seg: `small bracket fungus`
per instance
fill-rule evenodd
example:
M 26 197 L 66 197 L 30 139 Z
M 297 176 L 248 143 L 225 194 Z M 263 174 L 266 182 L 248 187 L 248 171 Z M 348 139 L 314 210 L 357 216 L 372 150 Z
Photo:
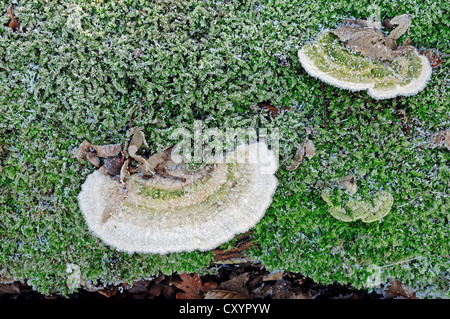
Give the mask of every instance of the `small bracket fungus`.
M 390 211 L 394 201 L 393 197 L 388 191 L 381 191 L 377 193 L 374 199 L 374 204 L 372 205 L 370 201 L 356 200 L 350 200 L 343 205 L 343 207 L 339 206 L 335 206 L 332 202 L 329 191 L 323 191 L 321 195 L 328 205 L 329 207 L 329 213 L 334 217 L 345 222 L 351 222 L 359 219 L 364 222 L 367 223 L 373 222 L 379 220 L 388 214 Z
M 301 64 L 310 75 L 334 86 L 353 91 L 368 90 L 369 95 L 376 99 L 392 98 L 400 95 L 407 96 L 416 94 L 424 88 L 431 76 L 431 66 L 427 57 L 422 55 L 413 47 L 407 44 L 397 47 L 396 41 L 402 34 L 408 30 L 411 23 L 411 18 L 408 14 L 395 17 L 390 21 L 392 26 L 398 26 L 386 38 L 381 31 L 381 23 L 368 20 L 356 19 L 347 19 L 338 29 L 323 31 L 316 40 L 303 46 L 298 53 Z
M 162 152 L 147 159 L 137 157 L 134 147 L 133 155 L 140 168 L 136 173 L 127 175 L 126 182 L 122 183 L 118 178 L 96 171 L 88 176 L 78 197 L 80 207 L 90 230 L 108 244 L 122 251 L 165 254 L 171 252 L 175 252 L 212 249 L 253 227 L 263 216 L 270 204 L 277 185 L 277 180 L 274 174 L 278 167 L 277 159 L 264 142 L 239 145 L 235 150 L 225 154 L 224 160 L 205 165 L 196 171 L 190 171 L 181 164 L 175 164 L 168 159 L 172 148 L 168 148 Z M 134 146 L 141 143 L 132 142 Z

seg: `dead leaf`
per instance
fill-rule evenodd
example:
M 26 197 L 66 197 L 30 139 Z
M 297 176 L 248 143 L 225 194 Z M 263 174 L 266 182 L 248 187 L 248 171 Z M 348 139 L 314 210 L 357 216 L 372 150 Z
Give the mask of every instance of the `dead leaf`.
M 126 181 L 126 180 L 130 175 L 130 173 L 128 167 L 128 160 L 125 160 L 125 161 L 122 166 L 120 172 L 120 180 L 122 183 Z
M 166 168 L 162 163 L 158 163 L 155 169 L 155 173 L 165 178 L 166 178 L 178 181 L 185 182 L 186 180 L 186 178 L 178 176 L 172 175 L 171 174 L 167 172 Z
M 349 19 L 345 20 L 343 25 L 336 29 L 331 31 L 334 34 L 343 42 L 344 46 L 351 50 L 359 53 L 366 57 L 376 60 L 383 61 L 391 61 L 397 57 L 411 51 L 416 51 L 414 47 L 408 45 L 397 48 L 396 40 L 408 30 L 411 23 L 411 17 L 408 15 L 401 15 L 394 18 L 390 22 L 390 26 L 399 25 L 386 38 L 381 31 L 379 23 L 368 20 L 356 19 Z
M 149 164 L 146 159 L 143 156 L 136 154 L 139 148 L 135 145 L 130 145 L 128 148 L 128 155 L 132 158 L 138 162 L 138 169 L 141 173 L 150 175 L 154 175 L 154 171 L 150 169 Z
M 246 272 L 242 274 L 221 283 L 218 287 L 218 289 L 235 292 L 249 299 L 251 298 L 249 294 L 249 290 L 247 286 L 248 283 L 250 279 L 250 272 Z
M 258 246 L 258 243 L 255 242 L 251 236 L 252 230 L 241 235 L 236 237 L 237 241 L 238 240 L 234 247 L 224 251 L 219 249 L 213 250 L 214 258 L 214 262 L 217 264 L 225 264 L 244 263 L 248 261 L 248 257 L 246 257 L 244 253 L 252 247 Z
M 112 176 L 115 176 L 120 174 L 122 165 L 121 166 L 121 162 L 122 156 L 120 155 L 115 155 L 117 156 L 107 157 L 104 160 L 104 166 L 103 166 L 108 174 Z
M 13 12 L 13 8 L 12 5 L 10 5 L 7 12 L 12 21 L 9 24 L 9 26 L 13 32 L 18 32 L 22 33 L 23 31 L 20 25 L 18 18 L 14 16 Z
M 207 292 L 204 299 L 249 299 L 249 298 L 236 292 L 232 291 L 224 290 L 220 289 L 216 289 Z
M 95 152 L 98 157 L 102 157 L 103 158 L 116 156 L 121 152 L 122 148 L 121 144 L 114 144 L 110 145 L 99 146 L 95 145 L 91 145 Z
M 0 297 L 1 295 L 10 294 L 20 294 L 20 289 L 17 283 L 12 283 L 8 284 L 0 284 Z
M 356 178 L 354 175 L 347 175 L 349 176 L 342 177 L 339 181 L 339 185 L 344 188 L 350 193 L 353 194 L 357 191 L 357 187 Z
M 119 154 L 121 150 L 121 144 L 113 145 L 100 146 L 92 145 L 88 140 L 84 140 L 77 149 L 72 156 L 72 158 L 76 158 L 80 164 L 81 159 L 89 162 L 97 168 L 101 167 L 98 157 L 111 157 L 115 156 Z
M 419 54 L 422 55 L 423 55 L 429 60 L 431 67 L 438 67 L 441 63 L 442 62 L 439 56 L 439 54 L 437 50 L 431 49 L 421 49 L 423 50 L 419 50 Z
M 278 107 L 276 107 L 270 104 L 270 102 L 264 101 L 263 102 L 257 103 L 257 105 L 256 106 L 252 106 L 253 109 L 260 110 L 268 110 L 272 118 L 276 118 L 282 110 L 288 110 L 292 109 L 290 107 L 286 107 L 284 106 L 280 108 Z
M 134 54 L 133 54 L 136 59 L 140 57 L 143 53 L 143 50 L 141 48 L 137 48 L 136 50 L 135 48 Z
M 314 156 L 315 152 L 315 147 L 312 141 L 311 141 L 306 137 L 300 146 L 300 148 L 298 149 L 294 159 L 294 163 L 291 165 L 286 167 L 288 171 L 292 171 L 296 169 L 299 166 L 303 159 L 305 155 L 309 159 L 310 159 Z
M 432 139 L 430 143 L 430 148 L 444 147 L 450 150 L 450 130 L 445 130 L 437 133 Z
M 100 290 L 96 291 L 99 293 L 104 296 L 108 298 L 115 296 L 118 290 L 118 288 L 116 287 L 107 287 L 107 288 Z
M 284 272 L 285 271 L 273 271 L 263 277 L 263 281 L 275 281 L 283 278 Z
M 287 280 L 281 279 L 276 281 L 272 288 L 272 299 L 313 299 L 313 296 L 310 295 L 303 292 L 300 288 L 300 287 L 293 286 L 291 282 Z
M 392 31 L 391 31 L 387 38 L 396 40 L 401 37 L 404 33 L 408 31 L 411 25 L 411 22 L 412 16 L 407 14 L 403 14 L 398 16 L 397 16 L 390 20 L 389 24 L 393 26 L 398 26 Z
M 176 299 L 202 299 L 207 291 L 217 288 L 217 283 L 207 283 L 203 284 L 201 278 L 196 274 L 190 275 L 187 273 L 180 274 L 181 281 L 174 282 L 174 285 L 179 289 L 183 291 L 176 294 Z
M 385 287 L 383 293 L 387 299 L 419 299 L 416 295 L 416 293 L 412 288 L 405 286 L 398 280 L 394 280 L 389 282 L 391 283 Z
M 133 145 L 138 149 L 144 144 L 145 146 L 149 147 L 149 146 L 146 140 L 145 135 L 143 131 L 143 127 L 133 127 L 127 132 L 127 136 L 129 137 L 133 136 L 133 137 L 129 143 L 130 146 Z

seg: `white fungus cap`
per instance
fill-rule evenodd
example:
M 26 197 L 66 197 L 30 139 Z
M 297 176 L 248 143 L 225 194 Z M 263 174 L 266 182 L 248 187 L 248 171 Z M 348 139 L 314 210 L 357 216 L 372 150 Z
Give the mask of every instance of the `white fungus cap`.
M 329 84 L 339 88 L 354 91 L 367 90 L 370 96 L 375 99 L 388 99 L 400 96 L 411 96 L 416 94 L 425 88 L 431 77 L 432 69 L 429 60 L 423 55 L 418 55 L 422 66 L 420 74 L 409 83 L 405 85 L 396 85 L 392 87 L 382 88 L 377 88 L 375 81 L 371 83 L 370 82 L 364 83 L 356 83 L 353 81 L 340 80 L 327 73 L 320 70 L 308 56 L 305 52 L 304 47 L 298 51 L 298 56 L 301 63 L 306 72 L 311 76 L 319 79 Z
M 106 243 L 121 251 L 164 254 L 172 252 L 187 252 L 195 250 L 210 250 L 230 240 L 237 234 L 242 233 L 253 227 L 264 215 L 271 202 L 278 182 L 274 175 L 278 167 L 278 161 L 274 153 L 268 149 L 264 142 L 240 145 L 233 151 L 226 154 L 224 162 L 209 165 L 198 171 L 190 173 L 181 170 L 169 172 L 186 178 L 185 182 L 156 176 L 146 180 L 135 174 L 131 175 L 125 187 L 118 181 L 97 171 L 88 176 L 78 197 L 80 207 L 90 230 Z

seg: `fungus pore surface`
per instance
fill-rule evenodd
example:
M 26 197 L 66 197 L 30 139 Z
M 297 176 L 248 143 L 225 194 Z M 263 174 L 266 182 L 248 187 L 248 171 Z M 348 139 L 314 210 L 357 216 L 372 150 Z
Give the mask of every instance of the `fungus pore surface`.
M 78 197 L 80 206 L 90 230 L 105 242 L 121 251 L 166 254 L 164 253 L 212 249 L 253 227 L 260 220 L 271 203 L 278 182 L 274 174 L 279 166 L 273 152 L 268 149 L 264 142 L 240 145 L 233 151 L 226 153 L 223 161 L 205 165 L 196 171 L 189 171 L 179 166 L 167 170 L 173 176 L 185 177 L 184 183 L 181 179 L 166 178 L 156 175 L 146 179 L 139 174 L 132 174 L 125 184 L 114 178 L 96 171 L 88 176 Z

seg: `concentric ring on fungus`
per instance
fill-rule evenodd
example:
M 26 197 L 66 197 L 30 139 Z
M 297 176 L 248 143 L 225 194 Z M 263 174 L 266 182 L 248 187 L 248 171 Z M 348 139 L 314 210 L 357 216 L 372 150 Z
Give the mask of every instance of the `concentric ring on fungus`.
M 177 168 L 169 171 L 171 175 L 187 178 L 184 182 L 155 175 L 147 180 L 136 174 L 131 175 L 125 185 L 112 177 L 96 171 L 88 176 L 78 197 L 81 210 L 91 231 L 106 243 L 122 251 L 166 254 L 164 253 L 199 250 L 210 250 L 253 227 L 263 216 L 270 204 L 277 185 L 277 180 L 274 174 L 279 166 L 273 152 L 268 149 L 264 142 L 240 145 L 233 151 L 225 154 L 225 160 L 220 163 L 208 164 L 196 171 L 192 172 Z

